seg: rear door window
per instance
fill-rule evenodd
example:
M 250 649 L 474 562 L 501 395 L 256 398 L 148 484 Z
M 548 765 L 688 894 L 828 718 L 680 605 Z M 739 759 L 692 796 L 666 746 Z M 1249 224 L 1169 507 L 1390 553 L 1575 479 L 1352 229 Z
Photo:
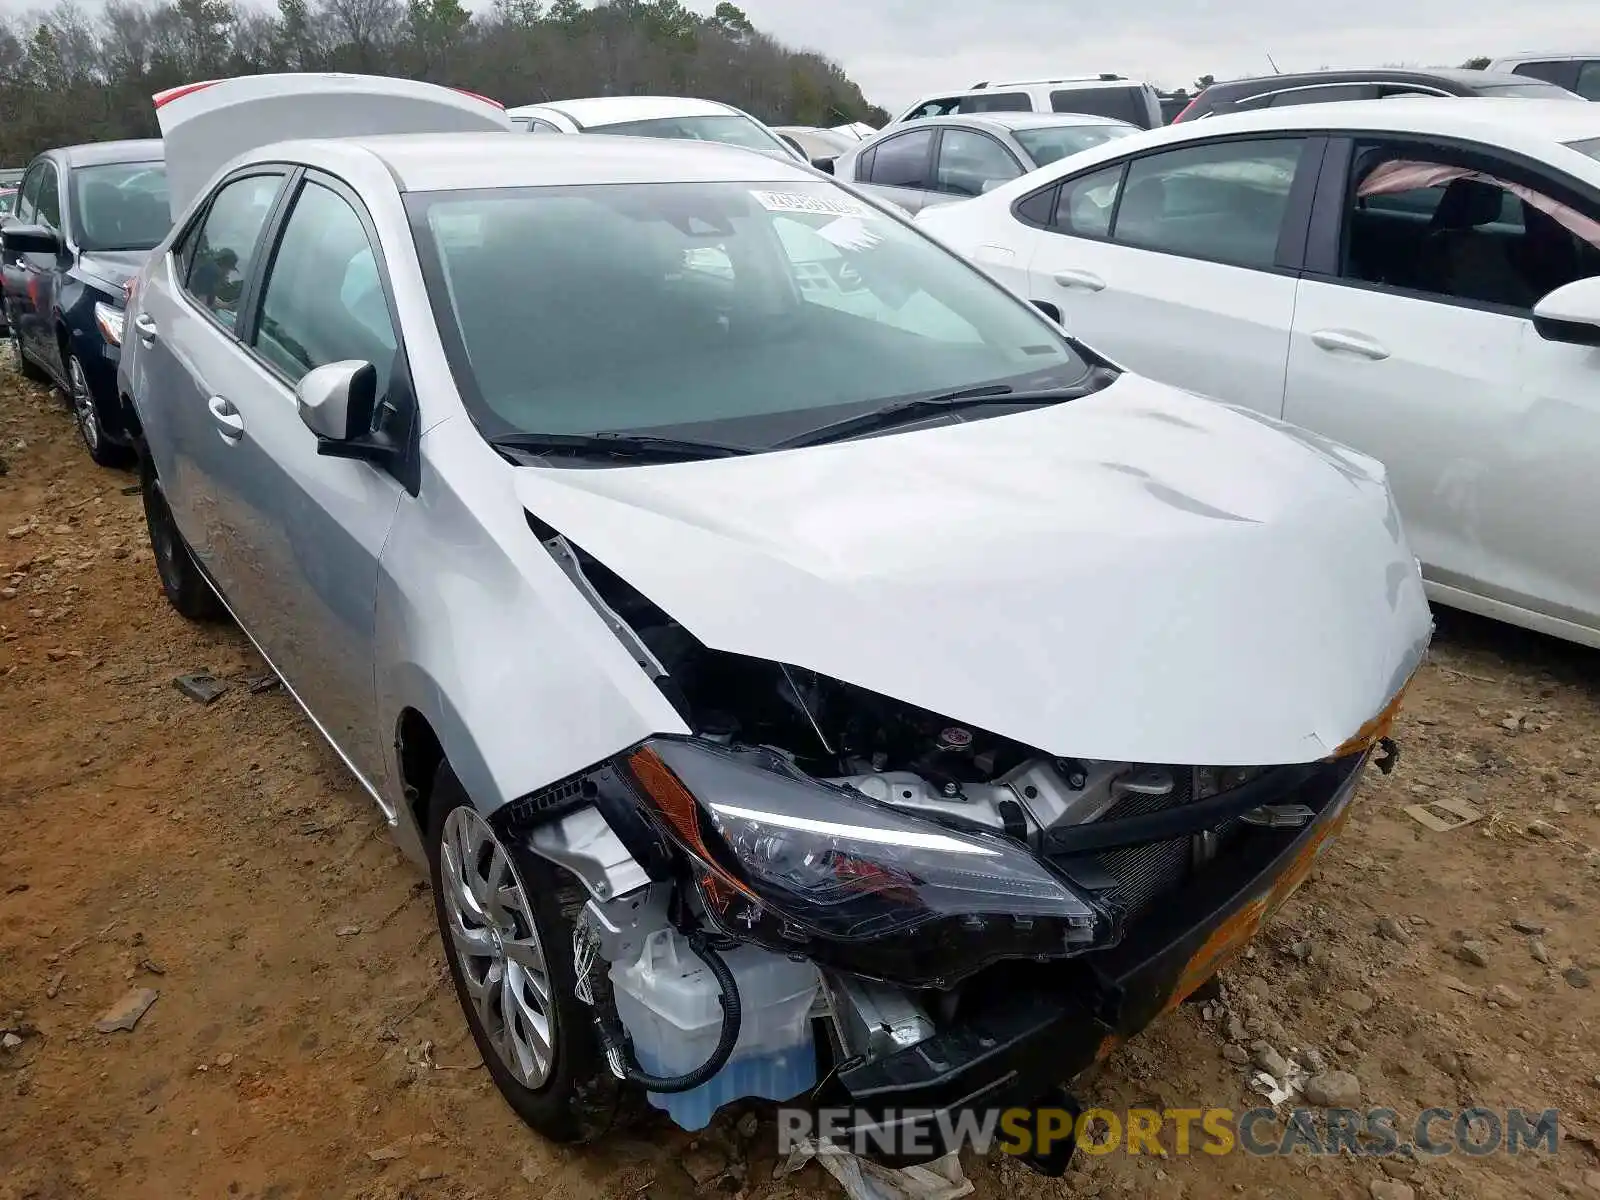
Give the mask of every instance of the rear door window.
M 216 193 L 191 245 L 187 235 L 179 251 L 180 263 L 185 265 L 185 288 L 191 298 L 227 329 L 234 330 L 243 290 L 253 265 L 261 233 L 285 176 L 281 173 L 263 173 L 238 178 L 225 183 Z
M 874 149 L 872 161 L 866 168 L 865 181 L 881 186 L 920 189 L 928 188 L 934 133 L 933 129 L 922 129 L 885 140 Z
M 922 103 L 908 113 L 903 119 L 910 120 L 954 114 L 961 104 L 961 97 L 949 97 L 932 99 Z
M 1119 85 L 1107 87 L 1089 87 L 1058 90 L 1051 93 L 1052 111 L 1078 113 L 1116 118 L 1146 128 L 1150 126 L 1150 117 L 1142 87 Z
M 985 133 L 974 130 L 947 127 L 943 131 L 938 154 L 935 185 L 937 191 L 968 197 L 979 196 L 995 185 L 1020 176 L 1023 171 L 1015 156 L 996 139 Z
M 1131 246 L 1254 268 L 1270 268 L 1274 264 L 1293 184 L 1305 146 L 1304 138 L 1275 138 L 1186 147 L 1137 158 L 1130 163 L 1114 218 L 1113 239 Z
M 1513 68 L 1513 73 L 1542 80 L 1575 90 L 1577 64 L 1570 61 L 1556 60 L 1554 61 L 1535 61 L 1522 63 Z
M 1032 111 L 1032 103 L 1028 94 L 1019 92 L 1003 93 L 991 93 L 986 92 L 963 97 L 960 101 L 957 111 L 964 113 L 1001 112 L 1025 112 Z
M 1125 164 L 1118 165 L 1068 181 L 1061 187 L 1051 225 L 1057 231 L 1073 235 L 1104 238 L 1109 235 L 1115 206 L 1121 187 Z

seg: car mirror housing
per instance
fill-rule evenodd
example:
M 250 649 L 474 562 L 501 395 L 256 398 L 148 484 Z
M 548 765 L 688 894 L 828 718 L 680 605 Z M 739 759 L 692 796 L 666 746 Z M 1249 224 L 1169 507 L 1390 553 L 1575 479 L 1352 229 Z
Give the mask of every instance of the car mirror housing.
M 318 455 L 363 460 L 396 472 L 406 458 L 403 440 L 398 440 L 386 430 L 373 428 L 377 398 L 377 373 L 372 363 L 361 360 L 341 360 L 308 371 L 296 387 L 297 410 L 302 422 L 316 435 Z
M 319 439 L 340 442 L 352 440 L 369 429 L 376 391 L 376 371 L 371 363 L 359 360 L 344 360 L 317 367 L 306 374 L 296 387 L 297 408 L 301 420 Z
M 0 242 L 7 254 L 58 254 L 62 246 L 61 239 L 55 231 L 44 226 L 9 223 L 0 232 Z
M 1589 277 L 1565 285 L 1547 294 L 1533 308 L 1533 322 L 1536 330 L 1545 340 L 1600 347 L 1600 277 Z
M 810 159 L 810 165 L 816 169 L 831 175 L 835 174 L 835 168 L 836 156 L 820 156 Z

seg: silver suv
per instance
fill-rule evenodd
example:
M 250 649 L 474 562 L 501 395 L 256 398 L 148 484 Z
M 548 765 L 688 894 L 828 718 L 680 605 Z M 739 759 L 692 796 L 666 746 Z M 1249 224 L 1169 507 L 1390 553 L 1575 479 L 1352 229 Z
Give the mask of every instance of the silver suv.
M 729 147 L 621 138 L 515 136 L 492 105 L 411 81 L 296 75 L 221 82 L 164 99 L 159 111 L 178 207 L 176 225 L 138 278 L 120 381 L 142 425 L 142 488 L 160 580 L 174 607 L 194 619 L 232 612 L 380 808 L 400 845 L 428 871 L 452 983 L 492 1079 L 526 1122 L 556 1140 L 599 1136 L 630 1088 L 692 1130 L 728 1101 L 751 1096 L 849 1106 L 880 1153 L 926 1158 L 970 1106 L 1032 1105 L 1208 979 L 1294 887 L 1345 819 L 1364 768 L 1393 760 L 1386 733 L 1432 628 L 1420 578 L 1377 462 L 1120 370 L 894 214 L 801 164 Z M 423 135 L 369 137 L 402 122 Z

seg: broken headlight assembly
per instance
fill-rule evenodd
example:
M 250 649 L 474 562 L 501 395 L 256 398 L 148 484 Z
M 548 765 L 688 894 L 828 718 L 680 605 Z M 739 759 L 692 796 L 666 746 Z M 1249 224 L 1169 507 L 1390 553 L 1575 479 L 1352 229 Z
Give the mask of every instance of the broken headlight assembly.
M 1068 886 L 1023 845 L 993 835 L 964 832 L 885 807 L 854 791 L 809 780 L 776 752 L 656 738 L 625 756 L 622 764 L 655 819 L 691 862 L 708 917 L 725 932 L 782 953 L 802 953 L 822 964 L 909 985 L 947 985 L 1003 958 L 1061 958 L 1115 939 L 1112 919 Z

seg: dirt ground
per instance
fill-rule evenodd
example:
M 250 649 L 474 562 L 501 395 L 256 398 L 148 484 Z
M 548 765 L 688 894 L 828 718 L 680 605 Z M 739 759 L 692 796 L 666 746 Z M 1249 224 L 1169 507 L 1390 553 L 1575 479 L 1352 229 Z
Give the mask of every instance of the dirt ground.
M 82 1197 L 493 1197 L 521 1195 L 590 1200 L 703 1195 L 789 1200 L 842 1194 L 818 1166 L 775 1180 L 775 1123 L 721 1120 L 696 1140 L 661 1119 L 596 1148 L 554 1149 L 521 1127 L 491 1089 L 448 987 L 424 881 L 391 845 L 379 815 L 282 690 L 251 691 L 264 666 L 237 629 L 188 626 L 161 599 L 131 474 L 93 467 L 55 397 L 0 372 L 0 780 L 0 1179 L 0 1200 Z M 1404 758 L 1393 777 L 1372 776 L 1342 841 L 1224 984 L 1223 1002 L 1186 1006 L 1119 1051 L 1074 1090 L 1106 1107 L 1255 1106 L 1245 1054 L 1306 1055 L 1358 1078 L 1362 1104 L 1392 1106 L 1407 1122 L 1426 1106 L 1560 1109 L 1559 1152 L 1387 1162 L 1341 1157 L 1085 1156 L 1063 1180 L 1045 1180 L 998 1156 L 965 1162 L 979 1199 L 1139 1196 L 1521 1197 L 1600 1194 L 1600 944 L 1600 655 L 1441 611 L 1439 636 L 1398 728 Z M 1452 797 L 1478 806 L 1483 819 L 1449 833 L 1424 829 L 1402 806 Z M 97 1033 L 98 1016 L 135 986 L 160 993 L 133 1032 Z M 179 693 L 173 677 L 205 669 L 228 681 L 228 691 L 207 707 Z

